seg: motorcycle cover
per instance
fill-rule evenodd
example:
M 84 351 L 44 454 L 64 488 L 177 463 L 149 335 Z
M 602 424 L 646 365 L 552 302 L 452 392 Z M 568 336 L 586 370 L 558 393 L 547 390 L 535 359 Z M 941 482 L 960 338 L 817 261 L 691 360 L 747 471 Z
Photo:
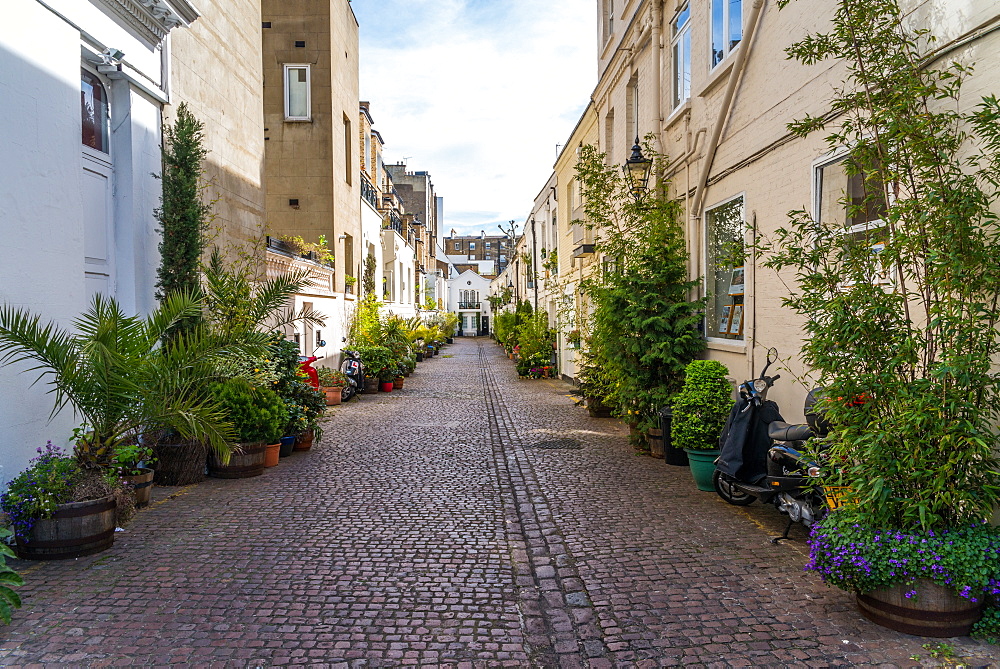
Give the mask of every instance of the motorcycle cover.
M 768 424 L 776 420 L 783 420 L 775 402 L 766 401 L 757 406 L 751 401 L 742 398 L 733 406 L 720 438 L 720 455 L 716 468 L 740 481 L 755 484 L 767 474 L 767 455 L 772 443 L 768 436 Z

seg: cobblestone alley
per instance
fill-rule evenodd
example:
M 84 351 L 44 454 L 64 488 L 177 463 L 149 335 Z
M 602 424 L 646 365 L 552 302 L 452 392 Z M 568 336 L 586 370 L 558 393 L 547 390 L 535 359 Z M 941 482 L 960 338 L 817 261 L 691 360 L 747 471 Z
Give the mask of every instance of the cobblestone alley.
M 402 391 L 366 396 L 330 411 L 325 437 L 311 451 L 295 454 L 257 479 L 212 481 L 181 489 L 156 488 L 155 500 L 104 554 L 61 563 L 16 563 L 29 584 L 20 590 L 26 604 L 9 627 L 0 628 L 0 662 L 7 666 L 52 665 L 101 666 L 160 665 L 257 667 L 280 665 L 378 667 L 403 665 L 589 667 L 705 666 L 915 666 L 927 640 L 880 629 L 860 619 L 850 598 L 801 570 L 807 558 L 803 531 L 796 529 L 795 542 L 774 546 L 766 540 L 784 526 L 773 510 L 754 506 L 740 510 L 696 489 L 687 470 L 631 453 L 620 422 L 591 418 L 568 397 L 569 385 L 554 381 L 518 381 L 512 365 L 489 339 L 464 339 L 419 366 Z M 994 665 L 995 648 L 964 639 L 952 644 L 974 666 Z

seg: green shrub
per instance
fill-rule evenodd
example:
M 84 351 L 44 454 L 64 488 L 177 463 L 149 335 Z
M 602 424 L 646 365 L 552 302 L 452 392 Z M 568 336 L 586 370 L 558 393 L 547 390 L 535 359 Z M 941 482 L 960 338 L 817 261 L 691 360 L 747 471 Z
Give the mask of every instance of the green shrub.
M 394 377 L 397 360 L 389 348 L 382 346 L 360 346 L 357 350 L 365 370 L 366 376 L 382 379 L 391 373 Z M 392 375 L 387 379 L 392 381 Z
M 239 441 L 244 442 L 265 441 L 270 444 L 276 443 L 288 418 L 286 408 L 280 397 L 274 391 L 255 387 L 243 379 L 232 379 L 225 382 L 212 385 L 213 395 L 218 404 L 226 413 L 233 424 Z
M 683 387 L 674 399 L 671 435 L 675 447 L 697 450 L 710 450 L 719 448 L 719 439 L 732 404 L 732 388 L 727 379 L 729 371 L 722 363 L 710 360 L 698 360 L 690 363 L 685 369 L 685 379 Z

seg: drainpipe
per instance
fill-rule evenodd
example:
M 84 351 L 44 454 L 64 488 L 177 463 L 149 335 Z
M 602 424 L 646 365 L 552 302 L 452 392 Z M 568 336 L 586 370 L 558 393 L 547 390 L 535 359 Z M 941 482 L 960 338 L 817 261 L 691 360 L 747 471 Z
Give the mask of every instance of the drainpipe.
M 651 52 L 653 71 L 653 98 L 654 104 L 653 127 L 655 147 L 658 152 L 662 152 L 662 143 L 661 138 L 663 117 L 662 112 L 662 84 L 661 80 L 662 74 L 662 0 L 652 0 L 652 47 Z M 654 183 L 659 185 L 664 166 L 657 161 L 654 178 Z
M 539 282 L 537 266 L 539 259 L 537 244 L 535 217 L 531 217 L 532 244 L 532 262 L 530 270 L 533 281 L 534 311 L 538 312 L 538 284 Z
M 756 0 L 752 8 L 750 18 L 747 25 L 747 33 L 743 36 L 741 48 L 735 56 L 724 96 L 720 106 L 717 120 L 707 146 L 705 159 L 696 189 L 692 214 L 692 218 L 700 218 L 708 178 L 721 136 L 722 131 L 731 110 L 732 102 L 738 82 L 742 75 L 749 52 L 752 46 L 756 28 L 766 0 Z

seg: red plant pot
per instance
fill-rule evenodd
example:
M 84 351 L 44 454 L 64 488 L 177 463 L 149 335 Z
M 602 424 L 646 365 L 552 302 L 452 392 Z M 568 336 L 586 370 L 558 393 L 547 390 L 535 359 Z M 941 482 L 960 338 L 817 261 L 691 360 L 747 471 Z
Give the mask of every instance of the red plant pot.
M 380 383 L 380 390 L 383 392 L 392 392 L 394 385 L 392 381 L 388 382 L 384 382 Z

